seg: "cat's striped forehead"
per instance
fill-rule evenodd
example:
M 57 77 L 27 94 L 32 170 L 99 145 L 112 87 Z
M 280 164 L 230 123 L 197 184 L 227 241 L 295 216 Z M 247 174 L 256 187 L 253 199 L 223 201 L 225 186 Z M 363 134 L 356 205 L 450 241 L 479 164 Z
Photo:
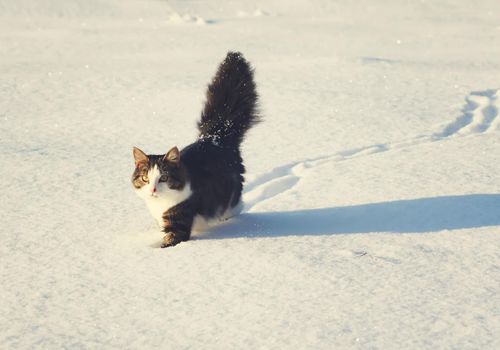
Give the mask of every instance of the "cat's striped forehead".
M 149 155 L 146 157 L 148 157 L 147 161 L 138 164 L 137 167 L 141 168 L 139 167 L 145 168 L 146 172 L 155 167 L 157 167 L 160 169 L 164 167 L 165 163 L 163 159 L 165 155 Z

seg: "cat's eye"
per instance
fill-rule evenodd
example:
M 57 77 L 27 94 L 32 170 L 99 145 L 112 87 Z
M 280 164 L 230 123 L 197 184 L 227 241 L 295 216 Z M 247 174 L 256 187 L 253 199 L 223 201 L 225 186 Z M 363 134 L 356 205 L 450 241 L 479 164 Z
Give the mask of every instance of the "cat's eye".
M 149 180 L 147 175 L 142 175 L 141 178 L 143 182 L 148 182 Z

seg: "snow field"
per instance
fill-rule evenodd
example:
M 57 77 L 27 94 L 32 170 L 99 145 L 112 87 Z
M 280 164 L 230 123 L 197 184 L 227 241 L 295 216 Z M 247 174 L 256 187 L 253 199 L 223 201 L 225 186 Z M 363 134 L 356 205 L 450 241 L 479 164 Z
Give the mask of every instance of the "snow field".
M 284 1 L 252 2 L 55 0 L 0 2 L 0 176 L 3 180 L 0 258 L 0 348 L 11 349 L 155 349 L 402 349 L 495 349 L 500 347 L 500 200 L 499 135 L 500 19 L 496 1 L 446 1 Z M 251 131 L 242 148 L 247 169 L 244 214 L 169 250 L 157 249 L 161 236 L 143 204 L 131 190 L 132 145 L 156 154 L 192 143 L 206 85 L 227 50 L 240 50 L 255 67 L 264 122 Z

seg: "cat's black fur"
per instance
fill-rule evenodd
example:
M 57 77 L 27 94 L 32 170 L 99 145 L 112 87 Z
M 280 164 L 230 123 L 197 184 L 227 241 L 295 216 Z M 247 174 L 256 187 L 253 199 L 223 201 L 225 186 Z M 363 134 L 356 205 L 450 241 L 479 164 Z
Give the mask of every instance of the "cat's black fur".
M 160 182 L 166 182 L 171 189 L 181 190 L 188 182 L 191 187 L 192 194 L 189 198 L 167 210 L 163 215 L 165 236 L 162 247 L 172 246 L 189 239 L 194 217 L 200 215 L 206 218 L 215 218 L 227 209 L 235 206 L 240 202 L 244 179 L 243 175 L 245 171 L 240 152 L 240 145 L 247 130 L 261 120 L 256 107 L 258 98 L 253 77 L 253 70 L 240 53 L 229 52 L 208 87 L 205 103 L 198 126 L 200 134 L 198 140 L 183 149 L 180 153 L 175 147 L 165 155 L 144 155 L 141 150 L 135 149 L 136 168 L 132 177 L 132 182 L 136 188 L 140 188 L 142 180 L 141 176 L 157 163 L 161 174 Z

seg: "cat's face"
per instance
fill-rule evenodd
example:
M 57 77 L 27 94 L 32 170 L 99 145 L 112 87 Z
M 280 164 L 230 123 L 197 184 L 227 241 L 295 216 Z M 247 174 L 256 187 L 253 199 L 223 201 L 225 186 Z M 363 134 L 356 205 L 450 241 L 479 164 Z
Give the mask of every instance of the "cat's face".
M 135 169 L 132 175 L 132 183 L 139 195 L 146 197 L 157 197 L 170 190 L 182 190 L 186 181 L 184 172 L 180 164 L 180 153 L 176 146 L 164 155 L 147 155 L 139 149 L 134 147 L 133 153 L 135 161 Z

